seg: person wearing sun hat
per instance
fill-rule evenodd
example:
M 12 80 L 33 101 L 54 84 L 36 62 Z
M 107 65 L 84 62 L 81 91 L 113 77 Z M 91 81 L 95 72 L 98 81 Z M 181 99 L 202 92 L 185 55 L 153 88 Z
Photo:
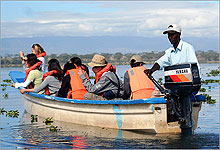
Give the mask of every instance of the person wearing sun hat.
M 79 73 L 84 85 L 88 92 L 84 95 L 84 99 L 91 100 L 105 100 L 120 99 L 123 95 L 123 84 L 115 72 L 116 72 L 115 66 L 113 66 L 109 63 L 106 60 L 104 56 L 96 54 L 92 59 L 93 60 L 89 63 L 88 64 L 92 69 L 92 70 L 95 74 L 95 84 L 93 84 L 88 80 L 83 72 L 79 72 Z
M 155 89 L 155 86 L 151 80 L 145 75 L 144 71 L 146 68 L 142 65 L 146 63 L 144 63 L 140 55 L 133 55 L 130 59 L 130 63 L 131 69 L 127 70 L 124 75 L 124 99 L 138 99 L 151 98 L 152 94 Z
M 162 33 L 168 35 L 168 38 L 172 46 L 166 50 L 164 55 L 155 62 L 151 69 L 147 69 L 144 71 L 148 77 L 150 75 L 155 71 L 161 69 L 165 68 L 164 67 L 178 64 L 189 63 L 197 63 L 198 69 L 200 70 L 199 64 L 193 46 L 186 42 L 182 41 L 180 37 L 182 32 L 181 28 L 179 25 L 175 24 L 170 24 L 166 30 Z M 182 134 L 187 135 L 192 135 L 193 124 L 192 123 L 192 103 L 191 99 L 192 95 L 194 95 L 198 92 L 193 92 L 195 93 L 184 94 L 183 92 L 183 95 L 179 96 L 179 100 L 175 100 L 176 102 L 177 107 L 182 111 L 178 112 L 181 114 L 179 121 Z

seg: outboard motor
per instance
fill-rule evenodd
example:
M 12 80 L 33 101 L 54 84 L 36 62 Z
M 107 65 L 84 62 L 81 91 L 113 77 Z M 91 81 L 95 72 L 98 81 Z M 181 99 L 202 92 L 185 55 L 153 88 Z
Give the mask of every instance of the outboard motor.
M 165 94 L 166 98 L 168 101 L 168 122 L 172 120 L 174 118 L 178 120 L 180 124 L 181 132 L 182 130 L 182 135 L 192 135 L 192 94 L 196 94 L 199 90 L 201 86 L 201 80 L 198 67 L 196 63 L 189 63 L 187 64 L 180 64 L 169 66 L 164 68 L 165 80 L 165 81 L 164 85 L 166 89 L 165 89 L 151 76 L 149 76 L 149 77 L 161 92 L 161 93 Z
M 198 92 L 201 86 L 201 81 L 197 64 L 196 63 L 193 63 L 189 64 L 180 64 L 176 65 L 168 66 L 164 68 L 165 82 L 164 87 L 165 85 L 165 88 L 169 89 L 175 93 L 179 95 L 183 95 L 188 94 L 194 92 Z

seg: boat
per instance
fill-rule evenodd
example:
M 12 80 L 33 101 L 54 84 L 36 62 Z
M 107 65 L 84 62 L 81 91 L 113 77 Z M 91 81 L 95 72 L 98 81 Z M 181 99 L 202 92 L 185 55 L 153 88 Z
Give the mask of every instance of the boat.
M 51 96 L 30 92 L 23 94 L 24 106 L 27 112 L 31 114 L 36 115 L 43 117 L 51 117 L 55 120 L 83 125 L 96 126 L 104 128 L 111 128 L 115 129 L 137 131 L 155 133 L 180 133 L 181 131 L 178 121 L 168 122 L 167 115 L 167 101 L 162 97 L 150 98 L 146 99 L 130 100 L 80 100 L 63 98 Z M 198 117 L 203 101 L 205 97 L 202 95 L 197 95 L 193 102 L 192 107 L 193 129 L 195 130 L 197 127 Z M 25 73 L 17 71 L 11 71 L 9 74 L 13 82 L 23 82 L 25 77 Z

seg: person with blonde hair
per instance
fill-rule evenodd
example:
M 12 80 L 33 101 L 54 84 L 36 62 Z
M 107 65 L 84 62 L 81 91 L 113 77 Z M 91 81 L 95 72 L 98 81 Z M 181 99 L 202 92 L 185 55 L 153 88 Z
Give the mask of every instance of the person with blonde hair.
M 32 53 L 36 55 L 38 59 L 42 62 L 41 67 L 41 68 L 44 73 L 45 69 L 45 60 L 44 55 L 45 57 L 46 53 L 43 48 L 40 44 L 33 44 L 32 47 Z M 20 55 L 22 62 L 22 64 L 25 64 L 25 60 L 27 60 L 27 57 L 25 57 L 23 51 L 20 51 Z M 23 67 L 26 69 L 26 66 Z

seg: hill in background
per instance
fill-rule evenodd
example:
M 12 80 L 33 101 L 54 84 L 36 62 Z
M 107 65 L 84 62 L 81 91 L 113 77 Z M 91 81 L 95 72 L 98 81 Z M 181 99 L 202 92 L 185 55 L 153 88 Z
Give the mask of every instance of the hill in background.
M 109 36 L 80 36 L 48 37 L 39 37 L 17 38 L 1 38 L 1 54 L 3 57 L 7 54 L 18 54 L 21 49 L 26 54 L 31 52 L 31 47 L 33 43 L 37 43 L 41 44 L 48 54 L 60 54 L 64 53 L 73 54 L 80 54 L 103 53 L 112 53 L 120 52 L 123 54 L 127 53 L 131 53 L 152 52 L 150 51 L 160 52 L 165 50 L 171 46 L 168 40 L 166 35 L 160 37 L 156 37 L 152 38 L 146 37 L 131 37 Z M 193 45 L 196 51 L 202 50 L 203 51 L 213 50 L 219 52 L 219 43 L 218 39 L 210 38 L 196 38 L 182 37 L 183 40 Z

